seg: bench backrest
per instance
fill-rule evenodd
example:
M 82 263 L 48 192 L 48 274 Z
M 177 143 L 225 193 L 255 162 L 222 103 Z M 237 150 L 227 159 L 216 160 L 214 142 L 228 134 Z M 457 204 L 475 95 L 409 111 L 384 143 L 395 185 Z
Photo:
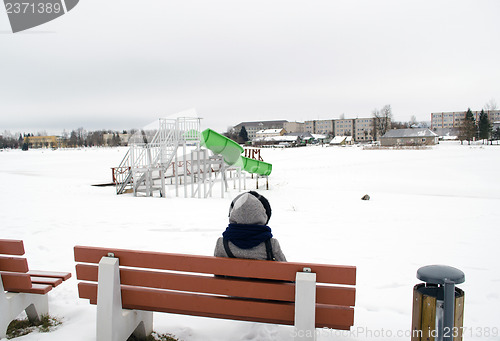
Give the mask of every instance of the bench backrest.
M 51 272 L 39 271 L 30 271 L 28 265 L 27 259 L 23 257 L 18 257 L 25 254 L 23 240 L 0 239 L 0 276 L 2 281 L 3 287 L 5 291 L 39 294 L 45 294 L 71 276 L 70 273 Z
M 347 330 L 353 325 L 355 297 L 356 268 L 351 266 L 338 266 L 332 265 L 222 258 L 214 257 L 79 246 L 74 248 L 76 262 L 85 263 L 76 265 L 77 279 L 83 281 L 78 284 L 80 297 L 89 299 L 92 304 L 97 304 L 97 291 L 98 263 L 104 257 L 111 255 L 119 259 L 123 308 L 240 320 L 292 325 L 294 321 L 295 279 L 296 273 L 308 268 L 317 275 L 316 306 L 316 327 L 324 327 Z
M 25 254 L 23 242 L 22 240 L 10 240 L 0 239 L 0 273 L 5 291 L 11 291 L 25 290 L 30 289 L 32 285 L 30 277 L 27 273 L 29 269 L 26 258 L 18 257 L 11 257 L 14 256 L 21 256 Z

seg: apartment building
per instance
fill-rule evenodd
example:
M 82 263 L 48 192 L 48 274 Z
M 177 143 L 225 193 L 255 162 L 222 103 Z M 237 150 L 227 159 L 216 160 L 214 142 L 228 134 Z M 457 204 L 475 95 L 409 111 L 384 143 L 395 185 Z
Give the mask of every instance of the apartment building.
M 334 130 L 334 120 L 330 119 L 331 120 L 318 120 L 314 122 L 316 122 L 315 129 L 315 134 L 319 134 L 330 135 Z
M 313 133 L 315 133 L 316 121 L 312 120 L 313 121 L 305 121 L 304 124 L 304 132 Z
M 353 136 L 354 129 L 355 125 L 355 119 L 336 119 L 338 120 L 334 120 L 334 135 L 337 136 Z
M 461 111 L 459 112 L 449 112 L 431 113 L 431 129 L 446 128 L 458 128 L 462 123 L 465 119 L 466 111 Z M 490 122 L 500 121 L 500 110 L 492 110 L 488 111 L 485 111 L 487 114 Z M 481 111 L 471 111 L 475 119 L 478 123 Z
M 339 119 L 306 121 L 304 124 L 304 131 L 313 134 L 323 134 L 337 136 L 352 136 L 356 142 L 373 141 L 374 118 L 358 118 L 354 119 Z
M 313 134 L 319 134 L 330 135 L 334 132 L 335 120 L 331 119 L 327 120 L 319 120 L 305 121 L 304 132 L 307 132 Z
M 303 133 L 305 128 L 305 123 L 297 122 L 285 122 L 283 126 L 287 133 Z
M 362 141 L 360 142 L 369 141 L 373 141 L 374 118 L 358 118 L 354 120 L 354 132 L 353 136 L 356 142 L 357 141 Z

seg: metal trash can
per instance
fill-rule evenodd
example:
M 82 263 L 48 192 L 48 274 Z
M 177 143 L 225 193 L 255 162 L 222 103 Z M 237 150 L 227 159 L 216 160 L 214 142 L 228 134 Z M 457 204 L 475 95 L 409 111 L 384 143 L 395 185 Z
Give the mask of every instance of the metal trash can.
M 465 281 L 465 274 L 460 270 L 449 266 L 441 265 L 431 265 L 420 268 L 417 272 L 417 278 L 425 282 L 416 285 L 413 290 L 412 330 L 411 341 L 462 341 L 464 301 L 464 291 L 454 286 Z

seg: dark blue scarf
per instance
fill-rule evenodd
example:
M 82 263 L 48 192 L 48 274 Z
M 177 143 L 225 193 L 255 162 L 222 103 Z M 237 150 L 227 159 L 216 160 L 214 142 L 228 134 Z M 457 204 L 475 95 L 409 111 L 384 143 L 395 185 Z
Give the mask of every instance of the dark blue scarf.
M 222 235 L 238 247 L 242 249 L 248 249 L 256 246 L 268 239 L 272 238 L 271 228 L 265 225 L 258 225 L 236 224 L 229 224 L 225 231 Z

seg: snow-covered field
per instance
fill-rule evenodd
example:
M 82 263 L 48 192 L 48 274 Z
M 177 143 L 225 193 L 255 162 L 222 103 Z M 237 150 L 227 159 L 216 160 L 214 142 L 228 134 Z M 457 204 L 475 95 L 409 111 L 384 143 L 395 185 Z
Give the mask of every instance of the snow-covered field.
M 259 189 L 270 201 L 273 211 L 270 225 L 289 261 L 354 265 L 358 268 L 355 325 L 351 333 L 320 331 L 318 340 L 408 340 L 411 323 L 412 289 L 418 281 L 415 275 L 419 267 L 431 264 L 445 264 L 459 268 L 466 273 L 466 282 L 458 286 L 465 291 L 465 340 L 499 340 L 500 261 L 500 146 L 469 146 L 451 142 L 423 150 L 364 150 L 358 147 L 312 147 L 292 149 L 262 149 L 262 157 L 273 165 L 269 191 Z M 135 198 L 131 194 L 116 196 L 114 187 L 93 187 L 92 184 L 111 182 L 111 168 L 118 165 L 127 149 L 103 149 L 6 151 L 0 152 L 0 238 L 23 239 L 31 269 L 72 271 L 74 277 L 51 292 L 49 299 L 51 314 L 62 319 L 63 325 L 49 334 L 30 334 L 18 340 L 94 340 L 96 307 L 78 297 L 74 272 L 73 245 L 84 245 L 139 249 L 212 256 L 215 243 L 227 224 L 227 213 L 231 199 L 239 193 L 231 187 L 225 198 L 199 199 L 175 198 L 171 191 L 167 198 Z M 172 333 L 184 341 L 259 340 L 290 340 L 292 327 L 154 313 L 154 329 L 161 333 Z M 247 180 L 247 189 L 254 189 L 255 181 Z M 365 194 L 372 196 L 370 201 L 359 200 Z

